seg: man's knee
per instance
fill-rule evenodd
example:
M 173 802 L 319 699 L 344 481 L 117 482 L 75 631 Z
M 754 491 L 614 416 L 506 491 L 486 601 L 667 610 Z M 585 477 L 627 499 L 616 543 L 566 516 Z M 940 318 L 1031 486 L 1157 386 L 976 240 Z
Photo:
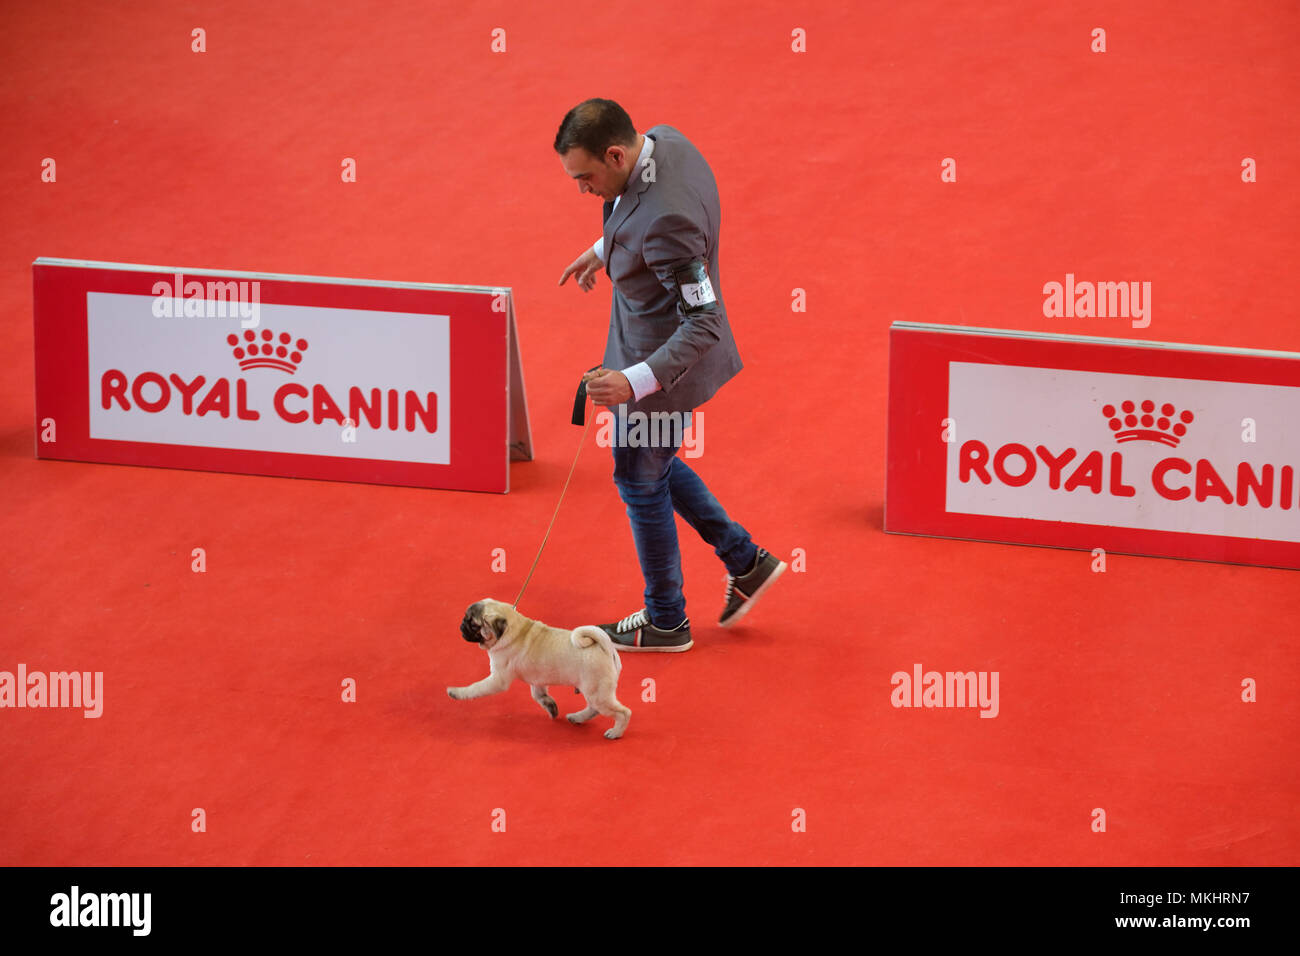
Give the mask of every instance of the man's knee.
M 621 499 L 628 505 L 641 505 L 653 503 L 659 500 L 667 500 L 671 497 L 667 479 L 643 480 L 637 480 L 621 477 L 615 474 L 615 484 Z

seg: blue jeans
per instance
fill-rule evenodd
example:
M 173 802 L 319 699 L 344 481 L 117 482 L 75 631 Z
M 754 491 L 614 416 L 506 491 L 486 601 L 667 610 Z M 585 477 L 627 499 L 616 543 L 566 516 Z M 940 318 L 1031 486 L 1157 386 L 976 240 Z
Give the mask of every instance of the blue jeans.
M 615 411 L 614 432 L 611 443 L 615 465 L 614 481 L 627 510 L 645 584 L 644 601 L 652 625 L 671 630 L 686 618 L 675 511 L 715 550 L 731 575 L 739 576 L 751 570 L 758 552 L 745 528 L 730 519 L 700 477 L 677 456 L 681 443 L 681 429 L 645 429 L 656 434 L 651 442 L 639 441 L 619 415 L 622 409 Z M 678 413 L 689 422 L 689 413 Z

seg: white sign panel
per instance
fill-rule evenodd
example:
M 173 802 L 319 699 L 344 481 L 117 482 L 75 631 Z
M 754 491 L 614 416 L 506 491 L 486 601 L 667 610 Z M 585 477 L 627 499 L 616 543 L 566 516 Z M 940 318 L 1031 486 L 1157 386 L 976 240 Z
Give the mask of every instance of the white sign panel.
M 158 316 L 157 296 L 87 292 L 87 328 L 90 438 L 432 464 L 450 462 L 450 345 L 448 316 L 261 303 L 256 327 L 246 329 L 238 313 L 225 317 L 225 303 L 203 302 L 204 316 Z
M 949 413 L 955 434 L 947 449 L 946 506 L 947 512 L 1295 542 L 1300 540 L 1300 388 L 1295 387 L 953 361 L 949 368 Z

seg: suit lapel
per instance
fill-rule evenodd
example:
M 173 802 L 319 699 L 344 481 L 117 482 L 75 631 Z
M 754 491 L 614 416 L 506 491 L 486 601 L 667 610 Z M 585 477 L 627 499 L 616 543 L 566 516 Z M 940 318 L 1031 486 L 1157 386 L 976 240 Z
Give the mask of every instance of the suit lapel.
M 614 236 L 619 228 L 635 209 L 639 203 L 640 195 L 651 185 L 643 177 L 643 169 L 638 161 L 617 207 L 605 221 L 604 225 L 605 249 L 609 250 Z M 654 141 L 654 150 L 651 158 L 657 162 L 661 159 L 661 155 L 664 145 L 660 138 L 647 132 L 647 136 Z

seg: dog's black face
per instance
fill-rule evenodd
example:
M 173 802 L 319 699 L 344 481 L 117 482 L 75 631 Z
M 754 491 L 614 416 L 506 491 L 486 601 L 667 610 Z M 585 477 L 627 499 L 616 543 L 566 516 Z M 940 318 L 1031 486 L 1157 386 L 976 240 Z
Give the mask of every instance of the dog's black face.
M 467 609 L 461 623 L 461 632 L 464 639 L 471 643 L 482 643 L 482 637 L 480 630 L 482 622 L 482 602 L 477 602 Z
M 479 601 L 467 608 L 465 615 L 462 620 L 460 630 L 464 639 L 468 642 L 483 645 L 485 641 L 482 632 L 484 622 L 485 602 Z M 498 639 L 504 632 L 508 623 L 504 617 L 499 616 L 493 617 L 489 616 L 488 624 L 495 633 Z

